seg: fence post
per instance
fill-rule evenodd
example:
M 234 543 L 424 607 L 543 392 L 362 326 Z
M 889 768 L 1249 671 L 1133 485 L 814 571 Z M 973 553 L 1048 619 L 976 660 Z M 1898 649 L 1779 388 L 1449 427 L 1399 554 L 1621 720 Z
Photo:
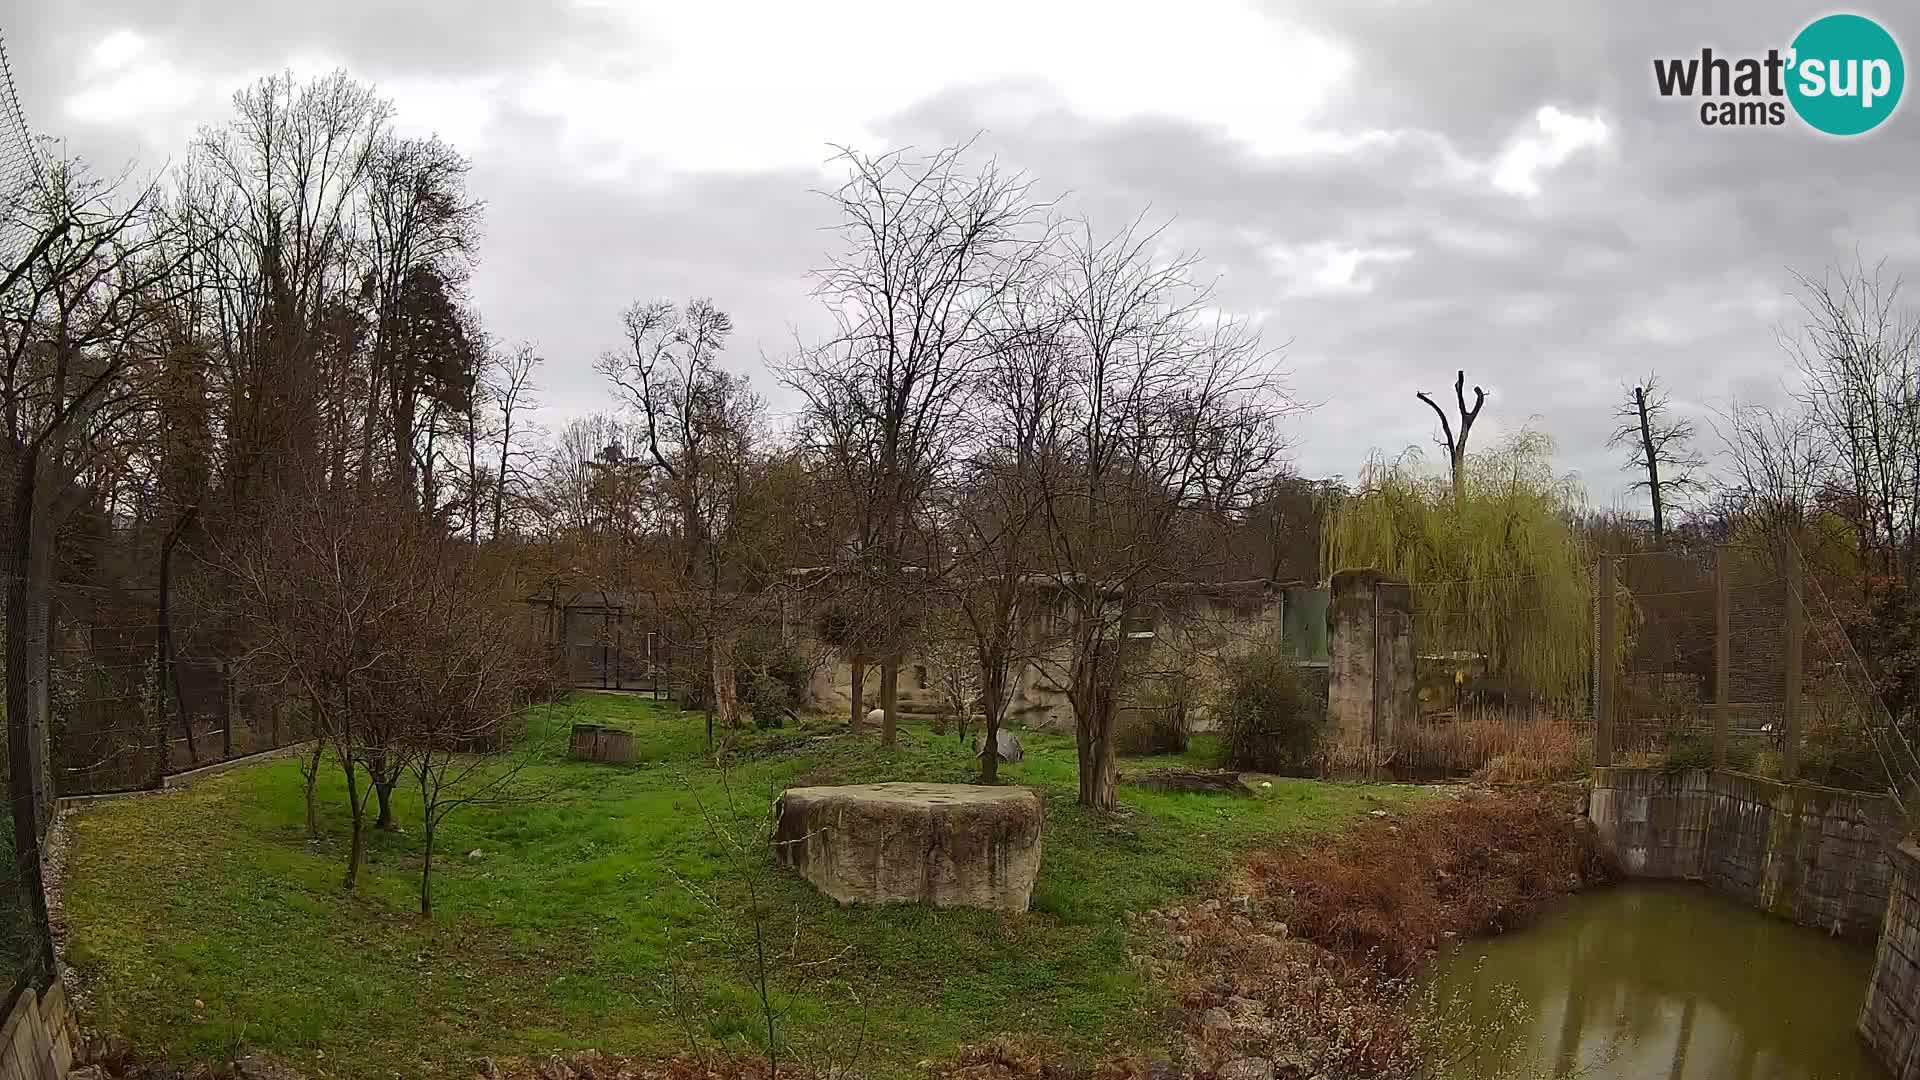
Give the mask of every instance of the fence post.
M 1789 546 L 1785 552 L 1786 630 L 1785 684 L 1783 698 L 1784 721 L 1783 778 L 1790 782 L 1798 779 L 1801 754 L 1801 700 L 1804 659 L 1803 652 L 1804 624 L 1803 571 L 1797 551 Z
M 221 706 L 223 729 L 223 758 L 233 758 L 233 745 L 232 732 L 234 716 L 234 705 L 230 662 L 223 660 L 220 665 L 221 685 Z
M 1594 763 L 1596 767 L 1607 767 L 1612 765 L 1614 713 L 1615 623 L 1615 569 L 1613 556 L 1600 555 L 1597 567 L 1597 585 L 1595 595 L 1597 605 Z
M 1712 736 L 1712 759 L 1715 770 L 1727 769 L 1730 731 L 1730 578 L 1731 574 L 1729 546 L 1722 543 L 1716 547 L 1714 568 L 1715 642 L 1714 701 Z

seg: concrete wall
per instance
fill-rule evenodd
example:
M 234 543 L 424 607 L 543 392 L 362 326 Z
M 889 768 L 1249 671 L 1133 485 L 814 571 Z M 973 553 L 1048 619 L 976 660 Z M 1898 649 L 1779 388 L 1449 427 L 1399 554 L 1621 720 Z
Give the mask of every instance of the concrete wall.
M 1888 797 L 1805 785 L 1789 785 L 1736 773 L 1695 770 L 1679 772 L 1615 767 L 1595 769 L 1589 813 L 1602 839 L 1632 876 L 1696 880 L 1759 909 L 1840 935 L 1871 940 L 1879 931 L 1887 907 L 1892 871 L 1889 853 L 1900 828 L 1898 810 Z
M 0 1080 L 65 1080 L 72 1068 L 77 1035 L 63 987 L 57 982 L 42 993 L 24 989 L 18 996 L 0 1029 Z
M 1896 1080 L 1920 1080 L 1920 851 L 1910 839 L 1898 845 L 1892 855 L 1893 874 L 1884 925 L 1867 994 L 1857 1025 L 1862 1035 Z
M 1196 730 L 1206 730 L 1212 723 L 1205 710 L 1224 675 L 1223 662 L 1279 635 L 1305 657 L 1324 650 L 1324 616 L 1319 627 L 1306 625 L 1305 611 L 1324 612 L 1324 590 L 1262 581 L 1169 590 L 1151 610 L 1143 608 L 1122 627 L 1139 650 L 1128 662 L 1135 690 L 1174 672 L 1193 679 L 1201 708 L 1191 716 Z M 1074 715 L 1063 677 L 1070 658 L 1063 639 L 1070 617 L 1057 599 L 1029 604 L 1022 631 L 1022 651 L 1038 658 L 1012 666 L 1007 719 L 1013 726 L 1071 731 Z M 851 707 L 851 671 L 848 662 L 831 656 L 823 646 L 803 637 L 801 648 L 820 659 L 810 689 L 813 707 L 832 716 L 848 715 Z M 899 693 L 902 714 L 925 716 L 947 711 L 937 688 L 938 662 L 909 649 L 900 664 Z M 879 666 L 870 662 L 862 685 L 865 708 L 879 706 Z M 929 686 L 921 686 L 920 669 L 925 669 Z
M 1328 611 L 1330 667 L 1328 696 L 1329 726 L 1335 738 L 1345 745 L 1357 747 L 1389 743 L 1397 727 L 1418 722 L 1411 588 L 1375 570 L 1345 570 L 1332 576 Z

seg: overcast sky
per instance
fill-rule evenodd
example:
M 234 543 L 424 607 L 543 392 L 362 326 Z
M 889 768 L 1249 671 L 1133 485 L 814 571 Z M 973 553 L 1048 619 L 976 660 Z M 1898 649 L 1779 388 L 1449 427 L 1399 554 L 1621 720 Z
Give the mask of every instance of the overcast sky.
M 737 319 L 730 361 L 785 406 L 763 364 L 824 328 L 806 273 L 823 260 L 830 144 L 931 147 L 968 139 L 1108 229 L 1145 210 L 1206 259 L 1224 307 L 1256 320 L 1314 411 L 1293 425 L 1300 472 L 1353 477 L 1371 452 L 1429 443 L 1435 424 L 1414 390 L 1448 390 L 1458 366 L 1491 394 L 1475 443 L 1530 422 L 1556 439 L 1560 468 L 1578 473 L 1598 506 L 1614 505 L 1627 478 L 1604 444 L 1622 382 L 1657 370 L 1684 409 L 1701 415 L 1730 398 L 1778 400 L 1790 368 L 1776 337 L 1799 317 L 1790 275 L 1858 257 L 1920 272 L 1920 107 L 1911 102 L 1872 135 L 1834 140 L 1800 127 L 1703 128 L 1694 106 L 1655 95 L 1652 58 L 1780 48 L 1825 8 L 1805 2 L 1638 3 L 1181 2 L 735 3 L 304 0 L 0 0 L 0 23 L 30 121 L 99 165 L 153 171 L 181 155 L 197 126 L 225 118 L 231 91 L 268 71 L 345 68 L 395 99 L 404 131 L 441 134 L 473 158 L 472 190 L 487 203 L 486 237 L 474 292 L 491 331 L 542 351 L 548 420 L 611 405 L 590 361 L 616 340 L 618 311 L 633 299 L 711 296 Z M 1850 10 L 1876 17 L 1917 56 L 1920 12 L 1884 1 Z

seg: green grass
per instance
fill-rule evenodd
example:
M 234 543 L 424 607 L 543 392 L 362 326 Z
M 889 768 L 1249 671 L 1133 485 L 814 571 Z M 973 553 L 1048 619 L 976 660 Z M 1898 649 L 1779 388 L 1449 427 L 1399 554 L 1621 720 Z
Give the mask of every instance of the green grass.
M 66 876 L 67 959 L 82 977 L 92 1024 L 178 1058 L 210 1059 L 248 1046 L 339 1075 L 468 1074 L 472 1058 L 593 1046 L 613 1053 L 670 1050 L 684 1041 L 662 977 L 669 963 L 698 974 L 694 1013 L 707 1036 L 750 1036 L 749 969 L 686 886 L 723 879 L 724 849 L 699 810 L 726 805 L 718 771 L 705 763 L 699 717 L 630 697 L 581 695 L 536 713 L 531 729 L 549 751 L 522 776 L 539 801 L 467 810 L 444 825 L 436 856 L 434 919 L 418 917 L 418 797 L 397 799 L 401 833 L 377 835 L 358 891 L 340 889 L 347 833 L 344 785 L 334 769 L 322 785 L 325 840 L 306 839 L 300 771 L 291 758 L 239 769 L 176 793 L 102 803 L 74 816 Z M 1155 990 L 1126 959 L 1126 917 L 1217 881 L 1235 851 L 1291 830 L 1329 826 L 1411 790 L 1275 779 L 1252 800 L 1123 789 L 1120 814 L 1092 815 L 1074 805 L 1074 742 L 1066 736 L 1022 732 L 1028 758 L 1001 775 L 1044 792 L 1048 811 L 1043 862 L 1029 914 L 837 907 L 790 873 L 765 873 L 784 932 L 847 955 L 840 966 L 863 1000 L 859 1012 L 837 997 L 800 998 L 792 1014 L 798 1038 L 865 1025 L 873 1045 L 867 1071 L 900 1076 L 919 1060 L 998 1032 L 1045 1033 L 1081 1050 L 1142 1046 L 1164 1039 Z M 850 738 L 810 754 L 747 753 L 731 774 L 731 787 L 744 819 L 761 821 L 768 796 L 790 781 L 968 780 L 972 760 L 954 741 L 911 726 L 893 752 Z M 566 761 L 557 737 L 578 718 L 632 729 L 642 764 L 619 766 Z M 1183 758 L 1130 758 L 1126 768 L 1205 762 L 1214 750 L 1203 737 Z

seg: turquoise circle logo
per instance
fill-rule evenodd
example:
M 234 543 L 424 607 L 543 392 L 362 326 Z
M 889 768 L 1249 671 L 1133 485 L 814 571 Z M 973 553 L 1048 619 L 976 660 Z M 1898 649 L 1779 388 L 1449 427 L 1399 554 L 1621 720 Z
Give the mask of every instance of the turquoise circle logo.
M 1847 136 L 1868 132 L 1887 119 L 1897 107 L 1904 85 L 1904 63 L 1895 38 L 1873 20 L 1854 14 L 1835 14 L 1818 19 L 1802 29 L 1793 42 L 1788 97 L 1799 116 L 1812 127 L 1827 134 Z

